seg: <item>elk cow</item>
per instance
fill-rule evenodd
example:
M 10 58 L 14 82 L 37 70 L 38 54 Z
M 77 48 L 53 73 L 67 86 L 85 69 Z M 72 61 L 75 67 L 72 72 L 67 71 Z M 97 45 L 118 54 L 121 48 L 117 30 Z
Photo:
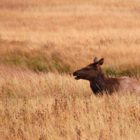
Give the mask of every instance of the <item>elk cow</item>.
M 102 94 L 104 92 L 110 94 L 116 91 L 120 91 L 120 90 L 128 92 L 133 92 L 140 93 L 140 83 L 135 79 L 125 76 L 126 77 L 112 78 L 106 77 L 102 71 L 101 66 L 104 62 L 104 58 L 101 58 L 99 61 L 95 56 L 93 63 L 92 63 L 85 67 L 81 69 L 74 72 L 73 75 L 74 77 L 75 75 L 75 79 L 78 80 L 80 79 L 87 80 L 90 82 L 90 86 L 92 90 L 95 95 Z

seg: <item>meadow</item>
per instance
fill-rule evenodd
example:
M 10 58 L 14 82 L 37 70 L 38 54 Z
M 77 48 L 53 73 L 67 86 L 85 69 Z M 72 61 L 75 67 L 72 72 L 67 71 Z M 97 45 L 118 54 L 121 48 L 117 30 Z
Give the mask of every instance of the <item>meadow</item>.
M 90 89 L 88 81 L 76 81 L 71 75 L 73 71 L 82 67 L 92 62 L 95 56 L 105 58 L 105 63 L 102 68 L 106 75 L 115 77 L 118 76 L 128 76 L 140 78 L 140 26 L 140 4 L 138 0 L 133 1 L 129 0 L 118 1 L 112 0 L 96 0 L 92 1 L 86 0 L 80 0 L 76 1 L 72 0 L 67 1 L 61 0 L 40 0 L 23 1 L 9 0 L 1 0 L 0 3 L 0 139 L 3 140 L 89 140 L 139 140 L 140 136 L 140 97 L 133 93 L 127 93 L 119 92 L 112 95 L 104 95 L 101 97 L 96 97 Z

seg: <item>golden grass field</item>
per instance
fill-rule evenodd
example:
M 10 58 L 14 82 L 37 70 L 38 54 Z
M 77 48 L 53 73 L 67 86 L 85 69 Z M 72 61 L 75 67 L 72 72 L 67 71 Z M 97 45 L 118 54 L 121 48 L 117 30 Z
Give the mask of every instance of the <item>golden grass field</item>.
M 125 75 L 140 78 L 140 2 L 137 0 L 107 0 L 80 0 L 76 1 L 72 0 L 67 1 L 61 0 L 40 0 L 26 0 L 22 1 L 10 0 L 0 0 L 0 140 L 140 140 L 140 97 L 132 93 L 115 93 L 112 95 L 104 95 L 100 98 L 93 95 L 88 82 L 84 81 L 77 81 L 70 75 L 73 71 L 91 63 L 94 56 L 105 57 L 105 63 L 103 67 L 104 72 L 111 77 Z

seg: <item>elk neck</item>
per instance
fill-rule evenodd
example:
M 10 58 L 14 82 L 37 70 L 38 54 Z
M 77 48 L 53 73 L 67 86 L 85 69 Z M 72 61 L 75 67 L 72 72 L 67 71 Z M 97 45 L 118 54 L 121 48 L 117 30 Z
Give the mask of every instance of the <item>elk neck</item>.
M 90 86 L 92 90 L 95 94 L 102 93 L 104 91 L 108 92 L 112 92 L 112 90 L 117 89 L 118 85 L 118 82 L 116 78 L 110 78 L 106 77 L 102 72 L 98 74 L 97 77 L 91 80 L 90 81 Z
M 96 78 L 90 80 L 90 86 L 91 88 L 95 94 L 100 93 L 104 90 L 104 87 L 106 79 L 105 75 L 103 73 L 99 73 L 96 77 Z

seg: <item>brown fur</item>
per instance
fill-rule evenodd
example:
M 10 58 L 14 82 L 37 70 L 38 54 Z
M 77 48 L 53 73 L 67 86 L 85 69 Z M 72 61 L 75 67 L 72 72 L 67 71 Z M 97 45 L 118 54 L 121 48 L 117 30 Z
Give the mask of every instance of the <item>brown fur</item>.
M 74 72 L 73 75 L 74 75 L 76 80 L 82 79 L 84 80 L 88 80 L 90 82 L 90 86 L 94 94 L 103 94 L 101 93 L 105 92 L 110 94 L 116 91 L 125 90 L 123 91 L 132 92 L 136 92 L 140 93 L 140 83 L 135 79 L 129 78 L 129 77 L 111 78 L 105 76 L 101 69 L 101 65 L 104 63 L 104 59 L 103 58 L 98 61 L 97 58 L 95 58 L 93 63 L 81 69 Z

